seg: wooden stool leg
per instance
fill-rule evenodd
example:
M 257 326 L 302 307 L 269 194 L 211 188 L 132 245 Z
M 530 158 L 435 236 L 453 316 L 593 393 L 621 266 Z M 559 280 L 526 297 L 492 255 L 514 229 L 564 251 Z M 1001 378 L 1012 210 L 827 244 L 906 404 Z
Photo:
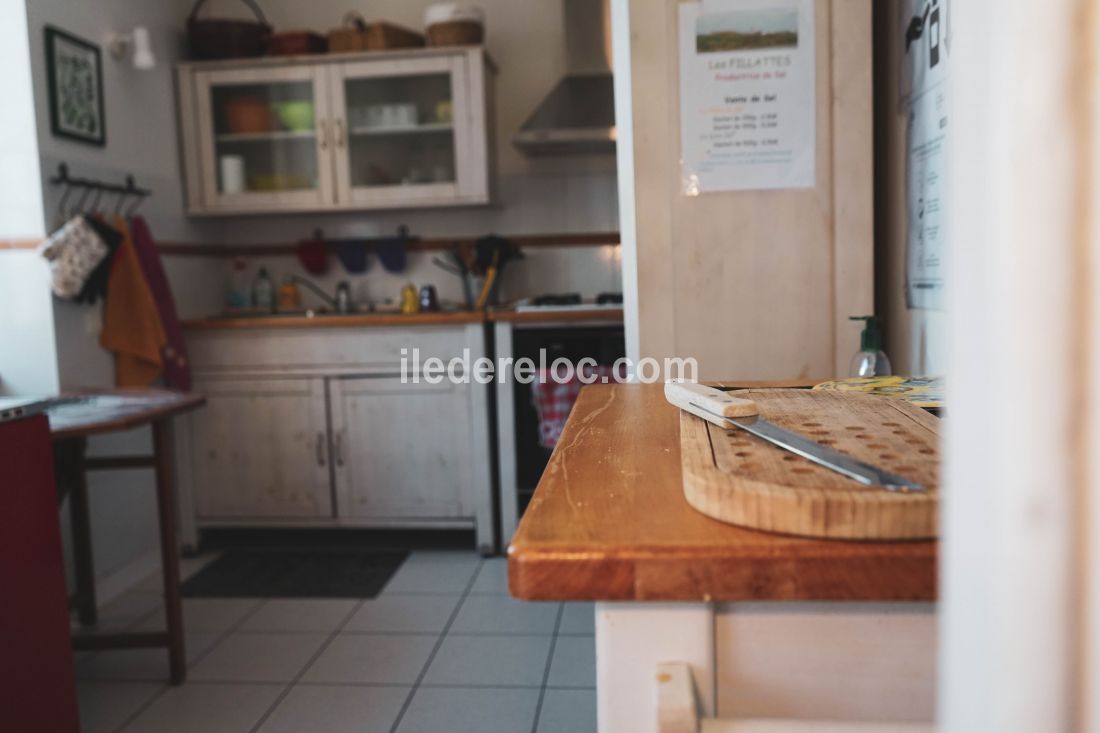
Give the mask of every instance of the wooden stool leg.
M 168 640 L 171 683 L 178 685 L 186 679 L 186 657 L 184 644 L 175 501 L 171 475 L 171 435 L 167 421 L 153 422 L 154 451 L 164 595 Z
M 73 552 L 78 618 L 82 626 L 94 625 L 98 620 L 94 568 L 86 473 L 84 463 L 86 440 L 82 437 L 66 441 L 57 453 L 64 465 L 64 478 L 68 486 L 70 520 L 73 542 Z

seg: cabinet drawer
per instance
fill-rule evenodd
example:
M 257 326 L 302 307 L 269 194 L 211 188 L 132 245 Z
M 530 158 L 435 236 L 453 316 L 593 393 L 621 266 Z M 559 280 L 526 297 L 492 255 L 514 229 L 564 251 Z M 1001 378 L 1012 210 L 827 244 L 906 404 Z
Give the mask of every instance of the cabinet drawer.
M 312 329 L 282 328 L 192 332 L 187 339 L 193 369 L 204 373 L 242 372 L 263 373 L 267 372 L 294 373 L 298 372 L 381 373 L 399 374 L 401 369 L 402 349 L 406 349 L 411 370 L 413 350 L 419 349 L 420 360 L 435 356 L 446 361 L 461 356 L 467 341 L 464 327 L 424 327 L 415 328 L 395 327 L 331 327 Z

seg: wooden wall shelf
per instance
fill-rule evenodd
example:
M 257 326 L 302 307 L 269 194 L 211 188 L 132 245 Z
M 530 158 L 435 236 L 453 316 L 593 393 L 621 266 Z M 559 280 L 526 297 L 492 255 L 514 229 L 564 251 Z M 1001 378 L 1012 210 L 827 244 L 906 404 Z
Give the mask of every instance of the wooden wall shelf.
M 296 254 L 298 242 L 281 243 L 229 244 L 164 241 L 159 243 L 158 249 L 163 255 L 212 257 L 291 256 Z M 562 246 L 567 247 L 620 245 L 620 233 L 616 232 L 606 232 L 562 234 L 502 235 L 520 247 Z M 409 238 L 408 251 L 442 251 L 457 246 L 468 246 L 476 242 L 476 238 Z M 380 241 L 388 238 L 368 238 L 374 241 Z

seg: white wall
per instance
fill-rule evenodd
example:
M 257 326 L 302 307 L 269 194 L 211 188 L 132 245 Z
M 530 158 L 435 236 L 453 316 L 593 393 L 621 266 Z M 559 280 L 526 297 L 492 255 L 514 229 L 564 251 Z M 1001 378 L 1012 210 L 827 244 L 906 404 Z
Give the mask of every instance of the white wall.
M 48 286 L 48 270 L 45 262 L 36 252 L 29 250 L 0 250 L 0 395 L 43 395 L 56 393 L 59 387 L 52 324 L 52 298 Z
M 154 235 L 166 239 L 204 239 L 217 230 L 209 223 L 194 223 L 183 215 L 183 200 L 174 99 L 172 68 L 183 50 L 183 21 L 186 14 L 177 4 L 136 0 L 102 0 L 75 4 L 64 0 L 30 0 L 26 7 L 43 184 L 40 198 L 44 203 L 45 228 L 50 231 L 64 219 L 57 207 L 63 190 L 44 181 L 56 172 L 58 162 L 68 163 L 72 175 L 122 182 L 127 174 L 134 175 L 138 184 L 155 192 L 140 210 L 150 223 Z M 103 76 L 107 143 L 101 148 L 54 137 L 49 129 L 48 85 L 44 43 L 44 27 L 49 24 L 102 46 L 110 33 L 128 31 L 139 24 L 149 29 L 158 64 L 154 71 L 137 71 L 128 60 L 115 60 L 103 49 Z M 60 301 L 54 305 L 62 388 L 111 384 L 113 379 L 111 355 L 99 348 L 88 307 Z M 200 278 L 176 279 L 172 284 L 183 302 L 208 302 L 200 293 L 218 293 L 221 283 Z
M 8 2 L 0 4 L 0 67 L 6 71 L 0 75 L 0 97 L 5 103 L 3 133 L 0 137 L 0 238 L 31 238 L 43 235 L 41 200 L 33 183 L 38 177 L 37 145 L 32 83 L 28 73 L 29 51 L 26 33 L 26 10 L 23 2 Z
M 0 3 L 0 65 L 5 71 L 0 77 L 0 97 L 6 104 L 3 133 L 0 137 L 0 239 L 28 239 L 40 237 L 44 232 L 41 200 L 36 184 L 39 174 L 37 139 L 31 79 L 25 8 L 22 2 Z M 43 260 L 31 251 L 4 249 L 0 248 L 0 394 L 19 394 L 52 393 L 58 389 L 55 349 L 52 334 L 52 302 L 46 283 L 46 268 Z
M 157 237 L 202 239 L 211 227 L 194 225 L 183 216 L 180 169 L 178 162 L 172 67 L 182 48 L 183 10 L 175 3 L 116 0 L 76 3 L 61 0 L 28 0 L 26 29 L 29 46 L 42 177 L 42 187 L 30 186 L 43 202 L 41 229 L 47 232 L 59 223 L 57 204 L 61 191 L 45 182 L 61 161 L 68 163 L 72 175 L 121 181 L 128 173 L 156 193 L 142 209 Z M 151 72 L 136 71 L 127 61 L 117 61 L 103 50 L 103 72 L 107 143 L 104 148 L 89 146 L 53 137 L 50 133 L 43 29 L 47 23 L 102 46 L 108 33 L 129 31 L 136 25 L 148 26 L 159 65 Z M 158 548 L 152 470 L 96 472 L 89 477 L 96 571 L 99 578 L 146 561 Z M 57 381 L 62 389 L 114 384 L 112 357 L 98 346 L 98 306 L 91 307 L 55 300 L 53 330 L 56 346 Z M 90 440 L 89 453 L 137 453 L 150 451 L 149 430 Z M 204 301 L 201 292 L 220 292 L 220 281 L 199 277 L 173 283 L 182 302 Z M 210 266 L 220 275 L 220 262 Z

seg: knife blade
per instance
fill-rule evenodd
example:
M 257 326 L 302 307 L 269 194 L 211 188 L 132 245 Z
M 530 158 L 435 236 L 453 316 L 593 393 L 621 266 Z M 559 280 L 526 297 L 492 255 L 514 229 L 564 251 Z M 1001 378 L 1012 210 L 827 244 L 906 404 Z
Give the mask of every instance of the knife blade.
M 696 383 L 673 380 L 665 383 L 665 396 L 667 401 L 676 406 L 721 427 L 732 427 L 742 430 L 824 467 L 868 486 L 879 486 L 890 491 L 923 491 L 925 486 L 857 459 L 811 440 L 803 435 L 783 428 L 760 417 L 758 407 L 753 401 L 732 396 L 722 391 Z

